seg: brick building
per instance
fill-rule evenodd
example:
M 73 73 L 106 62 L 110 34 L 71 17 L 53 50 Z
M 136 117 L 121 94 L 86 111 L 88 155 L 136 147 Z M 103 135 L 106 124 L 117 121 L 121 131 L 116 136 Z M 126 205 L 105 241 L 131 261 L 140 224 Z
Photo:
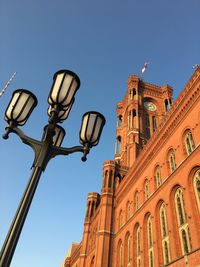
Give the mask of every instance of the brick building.
M 103 167 L 103 173 L 101 194 L 95 193 L 88 193 L 87 207 L 82 240 L 79 244 L 73 244 L 63 264 L 64 267 L 125 267 L 190 266 L 200 266 L 200 67 L 198 67 L 177 99 L 172 103 L 172 89 L 169 85 L 159 86 L 144 82 L 136 76 L 130 76 L 127 82 L 127 90 L 123 101 L 118 103 L 116 108 L 117 114 L 116 147 L 114 160 L 105 161 Z

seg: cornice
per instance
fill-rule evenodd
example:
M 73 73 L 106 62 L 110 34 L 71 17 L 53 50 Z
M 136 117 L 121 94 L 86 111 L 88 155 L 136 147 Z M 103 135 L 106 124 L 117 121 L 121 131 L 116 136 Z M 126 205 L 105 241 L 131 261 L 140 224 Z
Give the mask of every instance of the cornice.
M 152 160 L 159 150 L 162 149 L 163 145 L 175 129 L 178 124 L 180 123 L 194 103 L 200 98 L 200 66 L 194 73 L 177 99 L 173 104 L 169 112 L 168 112 L 159 126 L 158 129 L 144 147 L 140 154 L 130 169 L 126 177 L 122 181 L 116 192 L 116 200 L 118 201 L 121 197 L 124 192 L 130 188 L 130 180 L 134 177 L 138 176 L 143 172 L 150 160 Z

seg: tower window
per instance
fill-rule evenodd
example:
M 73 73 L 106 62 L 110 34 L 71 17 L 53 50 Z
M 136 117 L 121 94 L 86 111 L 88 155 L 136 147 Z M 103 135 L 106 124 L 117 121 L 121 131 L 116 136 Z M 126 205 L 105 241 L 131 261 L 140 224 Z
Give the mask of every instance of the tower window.
M 129 100 L 133 100 L 135 95 L 136 95 L 136 90 L 134 89 L 130 89 L 129 94 Z
M 108 183 L 108 187 L 111 188 L 112 184 L 112 178 L 113 174 L 112 169 L 109 173 Z
M 152 116 L 152 122 L 153 128 L 153 132 L 157 131 L 157 126 L 156 117 L 154 116 Z
M 146 138 L 149 139 L 150 139 L 150 122 L 149 117 L 150 116 L 146 115 L 145 120 L 146 135 Z
M 121 127 L 122 123 L 122 115 L 119 115 L 117 118 L 117 127 Z
M 116 145 L 115 154 L 119 154 L 121 149 L 121 136 L 118 136 L 116 141 Z
M 169 100 L 167 99 L 165 99 L 165 108 L 166 112 L 168 112 L 170 108 Z

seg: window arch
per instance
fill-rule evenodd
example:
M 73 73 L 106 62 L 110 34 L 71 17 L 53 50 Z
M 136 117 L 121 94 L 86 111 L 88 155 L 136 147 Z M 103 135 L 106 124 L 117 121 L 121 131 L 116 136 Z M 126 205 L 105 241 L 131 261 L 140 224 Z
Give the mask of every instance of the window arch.
M 171 148 L 168 155 L 169 161 L 170 173 L 173 173 L 176 168 L 176 163 L 174 150 L 172 149 Z
M 140 267 L 141 265 L 141 237 L 140 226 L 138 225 L 136 232 L 136 249 L 137 263 L 137 267 Z
M 108 170 L 106 170 L 104 174 L 103 185 L 103 187 L 106 187 L 107 183 L 108 174 Z
M 127 215 L 126 213 L 127 217 L 126 219 L 129 220 L 131 216 L 131 204 L 128 200 L 127 207 Z
M 121 149 L 121 136 L 118 136 L 116 140 L 116 143 L 115 154 L 119 154 Z
M 136 128 L 137 124 L 136 126 L 136 111 L 134 108 L 132 111 L 132 127 L 135 128 Z
M 152 116 L 152 120 L 153 132 L 157 131 L 157 124 L 156 117 L 154 116 Z
M 135 196 L 135 210 L 136 212 L 139 208 L 139 195 L 138 191 L 136 191 Z
M 163 204 L 160 207 L 160 225 L 161 229 L 162 243 L 163 256 L 164 260 L 164 264 L 168 264 L 170 261 L 169 241 L 168 230 L 167 223 L 166 208 L 165 203 L 161 203 Z
M 154 267 L 154 260 L 153 245 L 153 236 L 152 223 L 152 219 L 150 214 L 147 220 L 147 229 L 148 245 L 148 253 L 149 267 Z
M 195 173 L 193 182 L 195 193 L 195 197 L 196 195 L 197 204 L 200 212 L 200 170 L 199 170 Z
M 183 190 L 180 188 L 178 188 L 175 193 L 175 198 L 176 212 L 178 221 L 179 235 L 180 238 L 182 251 L 183 255 L 189 253 L 191 250 L 192 249 L 190 236 L 188 222 L 187 224 L 187 219 L 184 205 L 184 201 Z
M 146 138 L 149 139 L 150 139 L 151 134 L 150 131 L 150 121 L 149 116 L 147 113 L 145 117 L 145 122 L 146 134 Z
M 122 115 L 119 115 L 117 118 L 117 127 L 121 127 L 122 125 Z
M 170 104 L 168 99 L 165 99 L 165 108 L 166 112 L 168 112 L 170 108 Z
M 160 168 L 158 165 L 155 170 L 155 176 L 156 188 L 158 188 L 161 184 L 162 182 L 161 177 L 161 173 Z
M 146 201 L 149 197 L 149 181 L 146 179 L 144 187 L 145 199 Z
M 121 210 L 119 214 L 119 230 L 123 225 L 123 211 Z
M 195 145 L 192 134 L 190 130 L 187 130 L 185 134 L 185 139 L 184 137 L 185 141 L 185 144 L 187 155 L 191 154 L 194 149 L 195 149 Z
M 129 94 L 129 100 L 133 100 L 135 95 L 136 95 L 136 89 L 130 89 Z
M 125 267 L 130 267 L 131 261 L 131 240 L 129 232 L 126 236 L 125 251 Z
M 123 245 L 121 239 L 118 244 L 118 258 L 117 256 L 118 260 L 118 265 L 116 266 L 121 267 L 123 267 Z
M 108 180 L 108 187 L 111 188 L 112 186 L 112 181 L 113 173 L 112 169 L 109 173 Z

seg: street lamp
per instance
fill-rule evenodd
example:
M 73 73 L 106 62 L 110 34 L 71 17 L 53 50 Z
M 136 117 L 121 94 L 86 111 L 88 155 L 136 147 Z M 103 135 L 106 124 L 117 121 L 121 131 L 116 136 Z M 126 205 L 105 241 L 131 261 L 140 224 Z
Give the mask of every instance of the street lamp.
M 82 161 L 86 161 L 86 157 L 92 147 L 97 145 L 99 141 L 105 123 L 105 119 L 103 115 L 94 111 L 88 112 L 83 115 L 81 128 L 79 133 L 81 146 L 76 146 L 69 148 L 61 147 L 62 142 L 65 135 L 65 130 L 57 123 L 62 123 L 68 116 L 74 101 L 74 96 L 80 85 L 80 79 L 76 74 L 68 70 L 60 70 L 54 74 L 52 87 L 48 99 L 49 106 L 48 111 L 49 118 L 48 123 L 45 127 L 41 141 L 36 140 L 25 135 L 18 127 L 24 125 L 37 104 L 37 99 L 34 94 L 27 90 L 21 89 L 14 91 L 11 99 L 5 112 L 5 119 L 8 123 L 5 134 L 3 136 L 4 139 L 8 139 L 10 133 L 16 133 L 24 144 L 31 146 L 35 153 L 35 157 L 32 168 L 32 173 L 12 223 L 1 251 L 0 258 L 0 267 L 9 267 L 22 229 L 42 172 L 44 171 L 50 159 L 51 159 L 58 155 L 68 155 L 75 152 L 83 152 Z

